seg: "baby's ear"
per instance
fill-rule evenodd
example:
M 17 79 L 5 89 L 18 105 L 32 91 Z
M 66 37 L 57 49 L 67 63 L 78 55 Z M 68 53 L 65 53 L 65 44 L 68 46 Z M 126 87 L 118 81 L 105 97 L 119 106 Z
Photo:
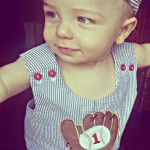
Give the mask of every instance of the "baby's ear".
M 115 43 L 118 44 L 122 44 L 125 40 L 135 28 L 137 24 L 137 19 L 135 17 L 131 17 L 133 18 L 130 18 L 124 21 L 124 22 L 120 30 L 118 37 L 116 39 Z

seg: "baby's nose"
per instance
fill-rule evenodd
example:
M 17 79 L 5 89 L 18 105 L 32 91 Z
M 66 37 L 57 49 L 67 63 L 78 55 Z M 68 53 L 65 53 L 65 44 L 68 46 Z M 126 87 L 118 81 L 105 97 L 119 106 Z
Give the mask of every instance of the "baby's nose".
M 73 38 L 73 28 L 70 22 L 71 21 L 62 21 L 58 24 L 56 33 L 58 37 L 62 38 L 66 38 L 71 39 Z

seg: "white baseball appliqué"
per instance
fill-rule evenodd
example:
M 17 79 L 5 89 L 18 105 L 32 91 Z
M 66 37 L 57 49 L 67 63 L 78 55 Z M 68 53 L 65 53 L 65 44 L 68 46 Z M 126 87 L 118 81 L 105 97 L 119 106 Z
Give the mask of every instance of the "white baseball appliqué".
M 82 134 L 80 135 L 79 140 L 80 145 L 85 149 L 92 150 L 96 150 L 100 149 L 104 147 L 109 143 L 111 136 L 109 129 L 107 127 L 99 125 L 100 126 L 95 126 L 89 129 Z

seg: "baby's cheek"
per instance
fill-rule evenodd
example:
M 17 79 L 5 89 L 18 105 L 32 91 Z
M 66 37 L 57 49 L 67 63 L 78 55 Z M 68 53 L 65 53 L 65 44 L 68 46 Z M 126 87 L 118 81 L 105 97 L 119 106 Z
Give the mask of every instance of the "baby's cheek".
M 46 26 L 45 25 L 43 32 L 43 36 L 46 42 L 47 42 L 48 38 L 48 31 Z

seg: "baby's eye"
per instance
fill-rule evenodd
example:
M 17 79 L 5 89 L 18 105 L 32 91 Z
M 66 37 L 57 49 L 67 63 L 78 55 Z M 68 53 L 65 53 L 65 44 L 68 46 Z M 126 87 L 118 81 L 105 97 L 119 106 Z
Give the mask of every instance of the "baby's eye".
M 94 22 L 90 19 L 85 17 L 79 17 L 78 16 L 77 21 L 81 23 L 88 24 Z
M 49 11 L 47 13 L 46 11 L 46 16 L 50 17 L 52 19 L 57 19 L 58 17 L 58 16 L 55 12 Z

